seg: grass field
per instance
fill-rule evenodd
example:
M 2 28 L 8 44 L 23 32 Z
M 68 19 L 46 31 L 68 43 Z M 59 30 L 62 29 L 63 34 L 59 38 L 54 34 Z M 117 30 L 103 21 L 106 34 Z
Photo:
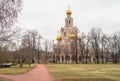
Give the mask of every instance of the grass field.
M 86 78 L 88 79 L 97 78 L 106 78 L 117 81 L 120 81 L 120 64 L 114 65 L 116 64 L 46 64 L 46 68 L 47 67 L 49 72 L 52 74 L 55 79 L 55 81 L 60 81 L 61 79 L 79 79 L 84 78 L 82 79 Z M 100 80 L 103 81 L 107 81 L 105 80 Z M 72 80 L 68 80 L 70 81 Z M 91 79 L 90 81 L 92 81 Z
M 0 81 L 14 81 L 12 80 L 8 79 L 0 77 Z
M 26 73 L 27 72 L 36 66 L 34 65 L 33 64 L 30 68 L 29 65 L 23 65 L 22 69 L 21 67 L 20 69 L 19 66 L 13 66 L 9 68 L 0 68 L 0 74 L 9 74 L 13 75 Z

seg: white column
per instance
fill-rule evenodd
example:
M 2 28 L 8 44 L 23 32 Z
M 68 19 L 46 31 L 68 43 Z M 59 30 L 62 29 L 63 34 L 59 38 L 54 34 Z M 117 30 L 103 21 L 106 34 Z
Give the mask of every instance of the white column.
M 60 63 L 62 63 L 62 56 L 60 54 Z

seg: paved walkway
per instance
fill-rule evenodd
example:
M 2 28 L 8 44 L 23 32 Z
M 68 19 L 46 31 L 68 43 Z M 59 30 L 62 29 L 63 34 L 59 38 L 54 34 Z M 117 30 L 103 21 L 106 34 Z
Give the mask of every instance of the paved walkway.
M 42 64 L 38 64 L 35 68 L 28 72 L 24 74 L 18 75 L 6 75 L 0 74 L 0 77 L 6 78 L 16 81 L 53 81 L 53 78 L 52 77 L 47 70 L 47 68 Z

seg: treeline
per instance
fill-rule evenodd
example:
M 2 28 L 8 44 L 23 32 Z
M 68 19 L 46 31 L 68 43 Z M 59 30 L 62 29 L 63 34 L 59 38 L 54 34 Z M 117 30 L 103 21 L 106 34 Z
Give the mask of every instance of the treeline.
M 22 6 L 22 0 L 0 0 L 0 64 L 11 62 L 14 64 L 16 64 L 16 63 L 20 65 L 21 68 L 23 64 L 26 63 L 30 65 L 35 62 L 35 58 L 38 57 L 38 62 L 39 60 L 39 55 L 40 53 L 38 52 L 42 51 L 40 47 L 40 39 L 42 38 L 40 34 L 39 34 L 37 30 L 24 30 L 26 31 L 21 30 L 21 28 L 14 25 L 17 20 L 18 16 L 21 12 Z M 47 46 L 47 42 L 45 45 Z
M 104 34 L 101 29 L 97 28 L 92 28 L 88 34 L 86 35 L 83 33 L 82 33 L 80 46 L 82 59 L 82 63 L 89 63 L 88 58 L 88 57 L 92 57 L 91 60 L 92 61 L 95 63 L 99 64 L 100 63 L 105 63 L 110 62 L 115 63 L 115 64 L 120 62 L 120 32 L 116 32 L 110 35 Z

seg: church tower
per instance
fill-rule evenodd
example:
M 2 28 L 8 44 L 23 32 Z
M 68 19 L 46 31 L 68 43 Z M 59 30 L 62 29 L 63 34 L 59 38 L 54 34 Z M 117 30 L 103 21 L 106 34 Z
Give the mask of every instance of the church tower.
M 71 63 L 76 61 L 74 60 L 79 58 L 76 58 L 80 56 L 78 55 L 80 54 L 74 54 L 76 53 L 75 51 L 76 49 L 78 53 L 81 53 L 79 52 L 78 51 L 78 47 L 80 50 L 80 47 L 75 43 L 77 42 L 79 43 L 80 42 L 78 38 L 78 28 L 73 26 L 73 18 L 71 17 L 72 11 L 68 8 L 66 12 L 67 17 L 65 19 L 65 23 L 64 27 L 61 27 L 60 32 L 56 38 L 57 42 L 58 43 L 54 45 L 54 50 L 55 54 L 54 58 L 55 56 L 55 61 L 61 63 Z M 77 55 L 77 57 L 76 56 Z
M 71 14 L 72 14 L 71 10 L 68 8 L 67 13 L 66 11 L 67 17 L 66 19 L 65 17 L 65 27 L 73 27 L 73 18 L 71 18 Z
M 65 26 L 63 28 L 62 26 L 60 32 L 61 36 L 61 40 L 62 38 L 61 43 L 70 43 L 71 42 L 70 38 L 73 37 L 74 39 L 75 35 L 79 32 L 78 31 L 77 27 L 74 27 L 73 24 L 73 18 L 71 16 L 72 12 L 68 7 L 68 10 L 66 12 L 67 17 L 65 19 Z

